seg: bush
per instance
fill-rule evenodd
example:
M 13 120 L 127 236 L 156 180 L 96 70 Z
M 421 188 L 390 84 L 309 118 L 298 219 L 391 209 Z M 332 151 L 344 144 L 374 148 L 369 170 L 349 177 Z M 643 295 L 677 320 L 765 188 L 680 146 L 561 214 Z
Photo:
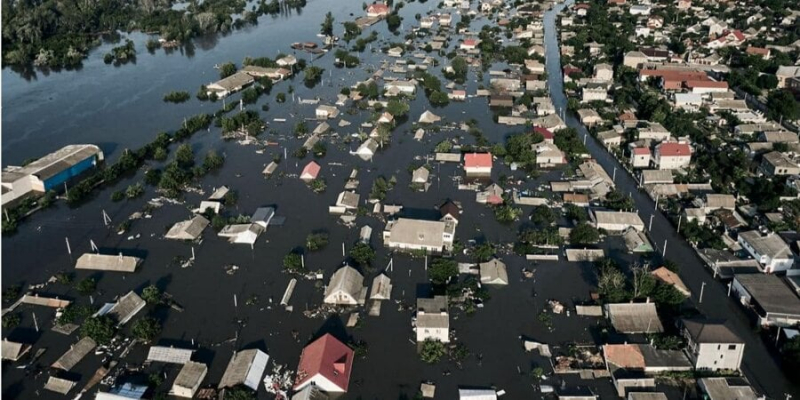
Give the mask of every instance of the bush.
M 291 273 L 298 273 L 304 271 L 303 263 L 301 255 L 295 252 L 291 252 L 285 256 L 283 262 L 284 270 Z
M 108 315 L 88 318 L 81 327 L 81 337 L 89 337 L 99 344 L 109 344 L 115 333 L 115 323 Z
M 431 262 L 428 269 L 428 276 L 430 281 L 435 285 L 443 285 L 448 283 L 450 279 L 458 275 L 458 268 L 455 260 L 443 258 L 434 258 Z
M 178 103 L 182 103 L 190 99 L 190 94 L 185 91 L 174 91 L 169 93 L 164 96 L 163 101 L 167 102 Z
M 436 363 L 443 357 L 447 354 L 447 349 L 444 343 L 438 340 L 426 339 L 423 343 L 420 352 L 420 356 L 421 360 L 428 364 L 432 364 Z
M 124 199 L 125 198 L 125 194 L 123 191 L 119 190 L 113 192 L 110 197 L 112 201 L 117 202 L 118 202 Z
M 595 228 L 587 223 L 581 223 L 571 230 L 569 237 L 570 239 L 570 244 L 575 245 L 593 244 L 598 242 L 600 238 L 599 231 Z
M 363 242 L 359 242 L 352 248 L 350 252 L 350 256 L 354 261 L 360 265 L 365 266 L 369 265 L 371 261 L 375 258 L 375 251 L 371 247 L 371 246 Z
M 306 248 L 310 251 L 316 251 L 321 249 L 328 245 L 328 233 L 320 233 L 313 233 L 308 235 L 306 241 Z
M 80 281 L 76 286 L 76 288 L 80 294 L 84 295 L 88 295 L 92 293 L 96 290 L 96 281 L 92 278 L 87 278 Z
M 144 194 L 145 190 L 144 191 L 144 186 L 140 183 L 136 183 L 136 184 L 128 186 L 125 192 L 125 196 L 129 199 L 137 198 L 138 197 Z
M 147 287 L 143 289 L 141 297 L 145 301 L 150 304 L 157 304 L 161 302 L 161 292 L 156 286 L 151 284 Z
M 7 330 L 11 330 L 19 325 L 21 321 L 21 316 L 17 313 L 8 313 L 2 317 L 2 327 Z
M 161 324 L 154 318 L 147 317 L 142 319 L 138 320 L 133 324 L 132 331 L 133 336 L 139 339 L 147 342 L 151 341 L 157 337 L 161 330 Z

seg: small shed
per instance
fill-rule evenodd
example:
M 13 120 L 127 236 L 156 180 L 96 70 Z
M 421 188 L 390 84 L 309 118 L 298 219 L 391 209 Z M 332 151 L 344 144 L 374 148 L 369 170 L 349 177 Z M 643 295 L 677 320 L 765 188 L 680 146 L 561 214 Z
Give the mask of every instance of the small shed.
M 234 353 L 228 364 L 221 380 L 218 386 L 219 389 L 230 388 L 239 385 L 244 385 L 254 390 L 258 390 L 259 384 L 266 368 L 269 357 L 267 354 L 257 349 L 250 349 Z
M 131 291 L 121 298 L 108 310 L 107 315 L 118 322 L 118 326 L 124 325 L 146 306 L 146 302 L 138 295 L 135 292 Z
M 66 395 L 78 382 L 66 379 L 53 376 L 50 376 L 44 387 L 45 390 L 51 391 L 62 395 Z
M 75 269 L 93 270 L 117 272 L 134 272 L 138 265 L 141 263 L 142 259 L 136 257 L 119 255 L 106 255 L 91 253 L 86 253 L 79 257 L 75 265 Z
M 604 310 L 615 330 L 622 333 L 658 333 L 664 330 L 656 309 L 655 303 L 614 303 L 604 305 Z
M 480 280 L 482 284 L 493 285 L 508 285 L 509 281 L 508 279 L 507 268 L 503 262 L 496 258 L 492 258 L 491 260 L 479 264 L 480 272 Z
M 29 351 L 31 347 L 30 345 L 11 341 L 4 339 L 2 342 L 2 360 L 16 361 L 18 360 Z
M 391 296 L 392 286 L 390 278 L 386 274 L 381 273 L 373 279 L 370 295 L 370 300 L 390 300 Z
M 172 387 L 169 394 L 177 397 L 192 398 L 195 394 L 207 374 L 208 369 L 205 364 L 196 362 L 188 361 L 184 365 L 173 383 Z
M 152 362 L 159 362 L 177 364 L 185 364 L 190 362 L 194 350 L 162 346 L 151 346 L 148 353 L 147 361 Z

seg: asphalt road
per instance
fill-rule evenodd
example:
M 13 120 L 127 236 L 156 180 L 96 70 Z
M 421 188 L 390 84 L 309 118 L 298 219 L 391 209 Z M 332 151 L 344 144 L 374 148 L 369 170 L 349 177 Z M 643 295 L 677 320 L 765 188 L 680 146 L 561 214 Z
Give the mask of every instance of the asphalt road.
M 649 235 L 660 252 L 666 240 L 666 257 L 680 264 L 680 276 L 692 292 L 692 300 L 698 309 L 709 318 L 728 319 L 734 332 L 742 338 L 746 345 L 742 369 L 744 373 L 756 389 L 770 398 L 785 399 L 787 392 L 799 397 L 800 388 L 790 382 L 782 372 L 778 359 L 772 355 L 750 322 L 742 307 L 727 296 L 727 286 L 715 280 L 709 270 L 704 267 L 691 245 L 679 236 L 664 214 L 656 212 Z M 615 167 L 617 171 L 615 182 L 617 189 L 624 193 L 630 193 L 634 200 L 641 218 L 647 223 L 654 212 L 655 204 L 645 193 L 638 190 L 636 180 L 625 171 L 621 164 L 594 139 L 576 117 L 565 111 L 565 121 L 568 126 L 577 129 L 580 136 L 587 135 L 586 145 L 590 153 L 610 175 Z M 567 99 L 563 89 L 563 80 L 560 63 L 560 53 L 558 45 L 558 34 L 555 21 L 559 12 L 574 0 L 568 0 L 546 13 L 544 18 L 545 34 L 546 64 L 550 94 L 557 110 L 566 110 Z M 706 283 L 703 293 L 702 304 L 698 302 L 702 284 Z

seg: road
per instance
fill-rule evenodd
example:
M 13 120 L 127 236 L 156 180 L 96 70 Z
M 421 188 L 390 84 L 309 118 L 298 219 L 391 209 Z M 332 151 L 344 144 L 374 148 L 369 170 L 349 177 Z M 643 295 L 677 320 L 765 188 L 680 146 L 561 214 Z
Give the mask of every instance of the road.
M 774 399 L 785 399 L 787 392 L 800 397 L 800 390 L 785 377 L 776 358 L 771 354 L 762 340 L 751 325 L 742 308 L 727 296 L 727 286 L 715 280 L 708 269 L 706 269 L 692 247 L 680 237 L 663 213 L 655 213 L 650 237 L 660 250 L 667 241 L 666 257 L 680 264 L 680 276 L 692 292 L 692 299 L 699 310 L 709 318 L 729 319 L 733 331 L 745 341 L 745 352 L 742 369 L 756 390 Z M 631 194 L 642 219 L 647 223 L 655 207 L 653 200 L 637 189 L 637 181 L 625 171 L 621 164 L 594 139 L 576 117 L 567 111 L 564 119 L 568 126 L 577 129 L 580 136 L 587 135 L 586 145 L 593 158 L 610 174 L 617 168 L 615 187 L 622 192 Z M 546 61 L 550 94 L 557 110 L 566 110 L 567 99 L 563 89 L 563 78 L 561 70 L 556 19 L 559 12 L 575 0 L 567 0 L 546 13 L 544 18 Z M 701 304 L 698 299 L 703 283 L 706 283 Z

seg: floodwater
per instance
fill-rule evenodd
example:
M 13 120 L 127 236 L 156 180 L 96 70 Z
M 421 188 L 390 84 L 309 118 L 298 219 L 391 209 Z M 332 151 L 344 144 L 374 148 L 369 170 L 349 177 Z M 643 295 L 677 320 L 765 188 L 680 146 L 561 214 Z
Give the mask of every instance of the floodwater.
M 602 328 L 597 319 L 555 315 L 553 332 L 536 319 L 549 298 L 568 305 L 587 299 L 595 279 L 590 265 L 563 262 L 532 265 L 516 255 L 502 255 L 509 268 L 510 286 L 490 289 L 492 298 L 472 316 L 454 310 L 450 327 L 472 353 L 459 369 L 452 361 L 425 366 L 416 355 L 409 309 L 418 295 L 429 294 L 423 260 L 394 255 L 392 302 L 384 303 L 380 317 L 361 316 L 363 323 L 358 328 L 344 328 L 349 314 L 307 319 L 302 313 L 321 304 L 323 287 L 316 281 L 300 280 L 290 302 L 295 311 L 289 313 L 277 305 L 291 277 L 281 272 L 283 256 L 304 243 L 307 234 L 321 229 L 330 233 L 331 243 L 323 251 L 305 254 L 306 267 L 324 272 L 324 283 L 344 260 L 341 247 L 351 248 L 358 238 L 358 228 L 348 229 L 327 213 L 353 167 L 359 167 L 360 195 L 367 198 L 373 178 L 396 176 L 398 184 L 387 196 L 386 203 L 399 203 L 415 215 L 435 215 L 435 206 L 448 198 L 461 202 L 464 211 L 456 233 L 458 241 L 512 242 L 520 225 L 506 226 L 496 223 L 491 210 L 474 202 L 474 192 L 457 190 L 452 177 L 461 174 L 454 164 L 434 164 L 431 189 L 426 193 L 410 192 L 407 166 L 444 139 L 459 136 L 465 144 L 474 140 L 464 131 L 427 132 L 422 143 L 412 140 L 411 123 L 430 106 L 421 92 L 411 104 L 408 120 L 400 123 L 390 144 L 369 163 L 348 155 L 348 145 L 329 143 L 327 156 L 319 161 L 329 190 L 317 196 L 294 177 L 310 159 L 298 160 L 290 156 L 270 180 L 259 173 L 274 155 L 297 148 L 303 142 L 290 137 L 296 119 L 313 116 L 315 105 L 274 104 L 273 95 L 294 86 L 296 98 L 317 98 L 330 105 L 341 88 L 366 78 L 365 69 L 334 70 L 331 53 L 313 62 L 326 68 L 324 83 L 308 90 L 299 79 L 275 85 L 271 94 L 247 109 L 258 110 L 268 101 L 271 111 L 262 114 L 279 135 L 264 136 L 279 143 L 260 155 L 252 148 L 221 140 L 218 128 L 196 134 L 190 141 L 198 158 L 211 148 L 226 154 L 225 168 L 200 182 L 207 193 L 224 183 L 241 194 L 231 215 L 252 213 L 257 206 L 273 205 L 287 223 L 262 234 L 254 248 L 228 243 L 207 230 L 202 243 L 193 245 L 162 240 L 163 232 L 175 222 L 189 217 L 203 196 L 188 193 L 185 205 L 168 205 L 154 212 L 152 219 L 134 221 L 130 232 L 121 236 L 103 225 L 102 212 L 108 212 L 115 226 L 155 195 L 150 188 L 142 199 L 116 203 L 109 201 L 111 192 L 141 180 L 140 173 L 98 193 L 95 199 L 74 210 L 63 205 L 35 214 L 14 236 L 3 238 L 3 286 L 38 284 L 60 271 L 73 271 L 75 257 L 90 250 L 90 240 L 107 253 L 121 251 L 146 258 L 136 274 L 75 272 L 76 281 L 92 276 L 99 280 L 94 304 L 112 301 L 116 296 L 154 284 L 174 297 L 186 311 L 150 307 L 144 310 L 165 322 L 158 343 L 197 348 L 196 359 L 210 364 L 205 384 L 218 382 L 233 350 L 258 347 L 269 353 L 272 362 L 296 368 L 301 349 L 311 338 L 329 331 L 341 339 L 365 340 L 369 348 L 366 358 L 355 361 L 348 398 L 381 399 L 412 397 L 423 380 L 437 383 L 437 398 L 455 398 L 458 386 L 503 388 L 511 399 L 542 397 L 527 374 L 535 365 L 550 370 L 548 360 L 523 351 L 521 336 L 560 347 L 572 342 L 594 343 Z M 338 23 L 362 14 L 361 2 L 314 0 L 300 14 L 261 18 L 259 25 L 220 38 L 197 41 L 193 53 L 146 54 L 143 35 L 131 35 L 140 51 L 135 65 L 112 67 L 101 62 L 106 46 L 93 52 L 81 71 L 67 71 L 25 79 L 11 70 L 3 69 L 3 159 L 6 166 L 71 143 L 98 143 L 112 160 L 125 148 L 134 148 L 150 141 L 158 131 L 175 129 L 184 117 L 220 109 L 221 103 L 202 103 L 194 99 L 179 105 L 162 103 L 163 94 L 177 89 L 195 93 L 199 85 L 216 80 L 215 64 L 290 51 L 291 41 L 314 41 L 325 12 L 331 9 Z M 22 325 L 2 336 L 48 348 L 37 364 L 47 367 L 77 339 L 51 331 L 53 312 L 39 308 L 21 307 Z M 432 111 L 449 123 L 475 118 L 489 141 L 500 142 L 505 134 L 521 130 L 494 124 L 484 98 L 474 98 Z M 42 390 L 48 373 L 44 367 L 26 371 L 3 364 L 3 398 L 60 397 Z M 377 257 L 371 268 L 364 269 L 367 285 L 391 260 L 379 237 L 385 223 L 375 217 L 361 216 L 356 225 L 371 225 Z M 103 360 L 91 354 L 72 371 L 80 389 Z M 579 382 L 575 377 L 557 377 L 544 383 L 557 386 L 563 381 L 592 386 L 597 394 L 612 395 L 607 380 Z M 86 303 L 90 300 L 70 288 L 53 283 L 41 292 Z M 408 3 L 401 11 L 406 29 L 414 22 L 414 15 L 436 7 L 431 3 Z M 392 35 L 381 22 L 363 32 L 378 31 L 383 42 L 372 43 L 375 49 L 404 39 Z M 343 135 L 355 133 L 367 114 L 340 116 L 354 124 L 334 130 Z M 554 11 L 546 15 L 548 52 L 558 49 L 553 30 Z M 481 84 L 488 85 L 488 73 L 480 83 L 473 71 L 466 87 L 470 94 Z M 385 55 L 361 53 L 363 65 L 377 65 Z M 140 347 L 124 360 L 135 364 L 145 359 L 146 347 Z M 561 174 L 553 171 L 523 185 L 528 189 Z M 191 257 L 193 246 L 196 258 L 192 267 L 180 268 L 172 260 Z M 179 369 L 165 366 L 169 377 L 157 391 L 166 391 Z M 497 166 L 492 177 L 523 175 Z M 720 290 L 707 287 L 704 305 L 718 297 Z M 522 280 L 521 268 L 536 268 L 535 279 Z M 548 58 L 549 77 L 560 77 L 558 65 Z M 234 275 L 225 274 L 228 264 L 240 267 Z M 564 107 L 563 97 L 554 96 L 557 106 Z M 478 19 L 472 26 L 478 28 L 489 21 Z M 272 122 L 272 118 L 288 118 L 285 124 Z M 259 298 L 255 305 L 244 304 L 253 296 Z M 69 240 L 73 255 L 68 255 L 65 239 Z M 34 312 L 41 331 L 34 330 Z M 259 398 L 270 398 L 261 387 Z M 160 371 L 156 364 L 146 372 Z

